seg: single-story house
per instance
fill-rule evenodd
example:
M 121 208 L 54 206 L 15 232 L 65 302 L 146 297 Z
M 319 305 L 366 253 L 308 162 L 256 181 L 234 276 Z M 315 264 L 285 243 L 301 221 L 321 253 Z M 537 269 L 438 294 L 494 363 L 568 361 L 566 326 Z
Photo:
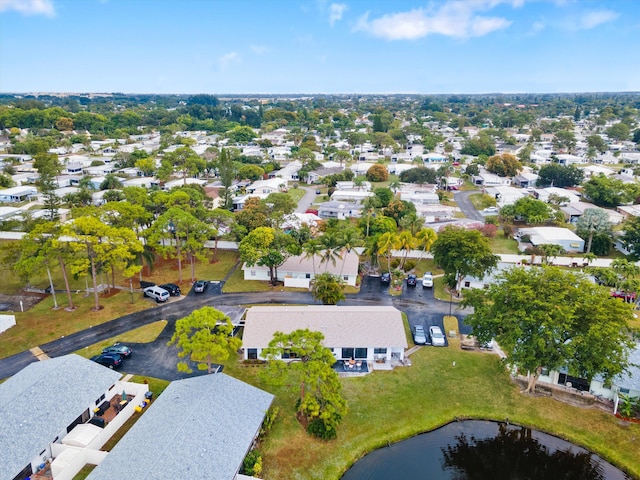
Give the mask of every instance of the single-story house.
M 439 197 L 436 193 L 427 192 L 423 191 L 408 191 L 403 189 L 400 193 L 401 200 L 410 202 L 417 206 L 420 205 L 436 205 L 440 204 Z
M 472 175 L 472 182 L 474 185 L 485 186 L 485 187 L 492 186 L 511 185 L 511 180 L 507 177 L 501 177 L 497 175 L 490 173 L 486 172 L 482 172 L 477 175 Z
M 503 207 L 503 206 L 512 205 L 522 198 L 529 196 L 529 192 L 520 188 L 517 188 L 509 186 L 498 186 L 486 188 L 486 193 L 493 196 L 496 199 L 498 206 Z
M 419 204 L 415 205 L 417 214 L 425 219 L 425 223 L 430 223 L 453 219 L 456 213 L 461 210 L 457 207 L 439 204 L 435 205 L 429 205 Z
M 439 164 L 444 163 L 448 160 L 447 156 L 439 153 L 428 153 L 422 155 L 423 160 L 424 164 L 431 164 L 435 163 Z
M 572 231 L 566 228 L 556 227 L 533 227 L 531 228 L 524 228 L 520 229 L 521 236 L 525 235 L 529 236 L 532 245 L 537 246 L 548 244 L 558 245 L 564 248 L 567 253 L 584 253 L 585 241 Z
M 71 479 L 87 463 L 96 464 L 107 454 L 99 449 L 134 412 L 135 403 L 128 405 L 103 429 L 93 430 L 89 436 L 84 431 L 82 443 L 79 447 L 78 431 L 85 430 L 86 424 L 95 414 L 96 408 L 124 391 L 135 397 L 142 397 L 148 389 L 147 385 L 119 381 L 121 374 L 75 354 L 71 354 L 30 364 L 0 385 L 0 416 L 2 423 L 0 430 L 0 440 L 3 452 L 0 456 L 0 479 L 25 479 L 39 470 L 41 465 L 50 462 L 54 478 Z
M 251 448 L 273 399 L 273 395 L 222 373 L 216 373 L 172 382 L 109 453 L 103 461 L 88 475 L 87 480 L 110 480 L 123 478 L 140 479 L 163 478 L 205 480 L 213 479 L 234 480 L 242 466 L 244 458 Z
M 381 368 L 388 369 L 388 365 L 404 361 L 404 351 L 408 346 L 401 312 L 392 306 L 352 306 L 307 305 L 303 306 L 260 306 L 252 307 L 247 310 L 243 336 L 244 359 L 261 359 L 262 350 L 267 347 L 275 332 L 290 333 L 299 329 L 307 329 L 320 332 L 324 335 L 324 346 L 331 349 L 337 361 L 353 359 L 366 361 L 372 369 Z
M 578 201 L 560 207 L 560 210 L 563 212 L 565 220 L 570 223 L 575 223 L 583 215 L 585 210 L 590 209 L 596 209 L 601 210 L 607 213 L 609 221 L 613 224 L 619 224 L 624 220 L 624 216 L 620 213 L 613 210 L 601 208 L 587 202 Z
M 181 178 L 172 180 L 165 182 L 163 186 L 162 185 L 162 190 L 168 191 L 176 187 L 181 187 L 185 185 L 196 185 L 203 186 L 208 182 L 203 179 L 199 179 L 191 177 L 187 177 L 185 180 Z
M 250 185 L 246 187 L 246 192 L 249 194 L 265 194 L 276 193 L 280 192 L 285 189 L 287 184 L 286 180 L 279 178 L 272 178 L 265 180 L 259 180 L 254 182 Z
M 298 181 L 299 177 L 298 173 L 302 166 L 300 161 L 295 160 L 287 164 L 279 170 L 275 170 L 269 173 L 269 178 L 280 178 L 286 181 Z
M 139 187 L 150 189 L 154 187 L 158 187 L 161 182 L 154 177 L 134 177 L 136 178 L 131 178 L 123 181 L 122 183 L 124 187 L 130 186 L 134 186 Z
M 518 175 L 517 175 L 512 178 L 512 184 L 521 188 L 526 188 L 535 187 L 539 175 L 535 173 L 523 173 Z
M 35 187 L 25 186 L 18 186 L 0 190 L 0 203 L 15 203 L 24 201 L 29 200 L 37 196 L 37 190 Z
M 636 217 L 640 216 L 640 205 L 622 205 L 617 207 L 617 211 L 624 216 L 625 220 L 632 217 Z
M 328 176 L 339 173 L 343 172 L 345 168 L 338 166 L 334 166 L 332 167 L 323 167 L 308 173 L 306 181 L 308 185 L 309 184 L 320 183 L 322 179 Z
M 335 190 L 331 196 L 331 200 L 336 201 L 357 201 L 362 202 L 367 198 L 375 195 L 372 191 L 356 190 Z
M 575 155 L 567 154 L 557 154 L 556 157 L 559 164 L 564 165 L 569 165 L 587 163 L 587 159 Z
M 538 382 L 551 384 L 568 386 L 583 391 L 587 391 L 597 396 L 614 401 L 614 413 L 617 409 L 619 404 L 619 395 L 622 394 L 632 397 L 640 398 L 640 344 L 636 343 L 636 345 L 629 357 L 629 367 L 627 371 L 613 378 L 610 382 L 605 383 L 603 376 L 597 375 L 590 381 L 577 377 L 571 376 L 566 368 L 562 368 L 558 371 L 544 369 L 538 379 Z
M 277 281 L 283 281 L 285 286 L 309 288 L 310 283 L 316 274 L 328 272 L 341 277 L 347 285 L 355 286 L 358 274 L 359 258 L 355 250 L 341 252 L 342 258 L 336 258 L 335 263 L 331 260 L 324 260 L 321 253 L 310 258 L 303 255 L 289 257 L 277 270 Z M 269 267 L 257 265 L 249 266 L 243 263 L 244 280 L 271 281 Z
M 533 196 L 538 199 L 547 203 L 549 203 L 549 199 L 554 196 L 558 198 L 564 197 L 569 200 L 562 203 L 572 203 L 580 201 L 580 195 L 576 191 L 558 187 L 547 187 L 545 188 L 538 188 L 533 190 Z
M 358 218 L 361 216 L 363 207 L 361 203 L 357 202 L 328 201 L 323 203 L 318 206 L 318 216 L 323 219 L 332 218 L 343 219 L 354 218 Z
M 341 190 L 354 191 L 352 190 L 361 191 L 372 191 L 372 185 L 369 181 L 364 181 L 357 185 L 356 182 L 350 181 L 338 181 L 335 186 L 336 190 Z

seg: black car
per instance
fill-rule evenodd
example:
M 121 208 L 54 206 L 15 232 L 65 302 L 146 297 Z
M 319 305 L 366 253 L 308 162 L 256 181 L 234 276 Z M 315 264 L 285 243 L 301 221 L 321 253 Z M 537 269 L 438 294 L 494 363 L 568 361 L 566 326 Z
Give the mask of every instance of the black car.
M 152 282 L 140 280 L 139 282 L 140 284 L 140 288 L 143 289 L 157 285 L 153 282 Z
M 384 274 L 383 272 L 380 278 L 380 282 L 383 284 L 389 284 L 391 280 L 391 276 L 390 273 L 386 272 Z
M 115 343 L 114 345 L 104 348 L 102 351 L 103 354 L 118 354 L 124 358 L 128 358 L 132 352 L 131 348 L 123 344 L 119 343 Z
M 195 293 L 203 293 L 206 289 L 209 283 L 205 280 L 199 280 L 195 282 L 193 289 Z
M 417 276 L 414 274 L 409 274 L 407 278 L 407 286 L 416 286 L 417 284 Z
M 166 284 L 158 285 L 165 290 L 168 291 L 171 296 L 180 296 L 181 292 L 180 287 L 175 284 L 171 283 L 167 283 L 169 284 Z
M 120 367 L 123 361 L 122 356 L 116 353 L 102 353 L 104 354 L 97 355 L 91 358 L 91 360 L 102 365 L 107 367 L 111 369 L 116 369 Z

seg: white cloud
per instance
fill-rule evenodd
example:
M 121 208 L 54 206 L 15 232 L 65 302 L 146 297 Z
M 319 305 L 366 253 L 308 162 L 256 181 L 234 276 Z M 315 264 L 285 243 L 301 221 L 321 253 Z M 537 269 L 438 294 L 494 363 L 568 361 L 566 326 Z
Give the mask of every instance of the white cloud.
M 609 10 L 601 10 L 597 11 L 592 11 L 584 13 L 580 18 L 578 24 L 578 29 L 591 29 L 599 25 L 615 20 L 619 17 L 619 13 Z
M 268 46 L 264 45 L 250 45 L 249 49 L 250 48 L 252 52 L 258 55 L 261 55 L 266 53 L 271 50 Z
M 0 0 L 0 12 L 12 10 L 16 11 L 25 15 L 45 15 L 51 17 L 55 16 L 55 9 L 52 0 Z
M 224 69 L 228 67 L 232 63 L 239 62 L 241 58 L 238 52 L 233 51 L 227 53 L 223 55 L 218 58 L 218 64 L 220 69 Z
M 503 17 L 480 16 L 478 12 L 490 10 L 505 2 L 516 8 L 524 5 L 524 0 L 449 0 L 438 7 L 422 8 L 414 9 L 410 11 L 387 14 L 369 21 L 368 12 L 360 18 L 354 28 L 355 31 L 365 31 L 376 37 L 392 40 L 412 40 L 435 34 L 461 38 L 484 36 L 494 31 L 504 29 L 511 25 L 511 21 Z
M 529 33 L 530 35 L 534 35 L 543 30 L 546 28 L 546 24 L 544 22 L 540 21 L 535 21 L 532 25 L 531 29 Z
M 339 22 L 342 18 L 344 13 L 348 8 L 346 4 L 336 3 L 332 3 L 329 7 L 329 22 L 332 27 L 338 20 Z

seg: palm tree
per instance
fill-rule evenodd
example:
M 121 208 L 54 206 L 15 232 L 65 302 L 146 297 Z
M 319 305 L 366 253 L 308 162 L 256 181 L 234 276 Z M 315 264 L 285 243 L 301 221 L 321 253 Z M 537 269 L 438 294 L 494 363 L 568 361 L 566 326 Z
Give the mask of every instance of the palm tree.
M 347 255 L 350 253 L 353 248 L 362 244 L 362 240 L 360 232 L 357 228 L 349 227 L 339 232 L 338 237 L 338 241 L 340 246 L 343 250 L 342 267 L 341 265 L 340 275 L 342 275 L 343 270 Z
M 415 249 L 418 244 L 418 240 L 412 235 L 410 231 L 405 230 L 398 235 L 394 247 L 399 250 L 404 250 L 404 253 L 402 261 L 401 268 L 403 268 L 406 262 L 409 251 Z
M 333 232 L 325 232 L 320 239 L 320 243 L 323 248 L 321 255 L 321 264 L 325 262 L 325 272 L 327 272 L 329 261 L 335 266 L 338 259 L 342 259 L 342 256 L 340 252 L 340 245 L 338 239 L 337 233 Z
M 411 212 L 403 217 L 399 220 L 399 224 L 403 229 L 408 230 L 415 236 L 418 231 L 422 228 L 425 222 L 425 219 L 413 212 Z
M 437 238 L 436 232 L 431 228 L 422 228 L 415 236 L 418 241 L 417 246 L 421 248 L 424 253 L 429 252 L 431 247 Z
M 314 278 L 316 277 L 315 262 L 316 257 L 324 250 L 322 246 L 316 239 L 312 239 L 302 245 L 302 250 L 304 255 L 304 259 L 312 259 L 313 274 Z
M 391 273 L 391 268 L 390 264 L 391 260 L 392 252 L 397 242 L 397 234 L 393 232 L 385 232 L 380 235 L 378 239 L 377 246 L 377 251 L 378 255 L 383 255 L 387 258 L 388 270 Z
M 346 298 L 343 291 L 345 283 L 339 276 L 326 272 L 318 275 L 314 280 L 312 287 L 312 295 L 314 299 L 319 300 L 325 305 L 336 305 L 340 300 L 344 300 Z

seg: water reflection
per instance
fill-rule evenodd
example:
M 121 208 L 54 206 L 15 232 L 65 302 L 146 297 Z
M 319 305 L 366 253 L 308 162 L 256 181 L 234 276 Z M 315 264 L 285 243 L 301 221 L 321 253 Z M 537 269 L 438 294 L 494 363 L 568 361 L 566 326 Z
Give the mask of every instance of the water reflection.
M 401 479 L 457 480 L 574 480 L 627 480 L 631 478 L 593 453 L 553 436 L 517 426 L 484 421 L 464 421 L 451 423 L 437 430 L 416 436 L 370 453 L 352 466 L 341 480 L 378 480 Z
M 593 461 L 593 453 L 585 451 L 575 451 L 571 448 L 555 450 L 542 444 L 533 436 L 530 429 L 522 427 L 510 427 L 505 424 L 499 424 L 499 432 L 494 438 L 477 439 L 474 435 L 468 437 L 463 433 L 456 436 L 457 443 L 442 448 L 443 457 L 442 468 L 451 470 L 453 480 L 503 480 L 521 479 L 604 480 L 601 464 Z

